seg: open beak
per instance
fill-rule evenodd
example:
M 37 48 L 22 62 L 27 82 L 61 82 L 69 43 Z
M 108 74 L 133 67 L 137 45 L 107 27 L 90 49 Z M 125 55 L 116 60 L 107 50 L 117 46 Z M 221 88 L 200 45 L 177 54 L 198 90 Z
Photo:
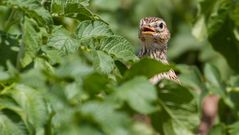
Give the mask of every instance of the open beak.
M 156 32 L 154 28 L 146 26 L 144 26 L 141 30 L 141 34 L 146 35 L 152 35 L 156 33 L 154 32 Z

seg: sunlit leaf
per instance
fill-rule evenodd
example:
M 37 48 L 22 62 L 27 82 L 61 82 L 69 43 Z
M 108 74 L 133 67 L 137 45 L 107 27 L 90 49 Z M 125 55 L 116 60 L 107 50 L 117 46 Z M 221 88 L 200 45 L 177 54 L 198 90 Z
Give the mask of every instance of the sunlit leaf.
M 170 70 L 171 68 L 172 70 L 172 66 L 164 64 L 159 61 L 152 59 L 146 58 L 141 59 L 139 62 L 138 62 L 133 65 L 130 69 L 126 71 L 124 76 L 125 76 L 126 79 L 131 78 L 135 77 L 133 76 L 138 76 L 142 75 L 147 77 L 150 78 L 157 74 L 164 72 L 166 72 Z
M 76 33 L 77 31 L 77 36 L 80 38 L 89 38 L 105 36 L 109 36 L 113 35 L 113 34 L 108 25 L 105 23 L 101 21 L 94 21 L 86 20 L 88 21 L 84 21 L 79 24 Z
M 65 29 L 61 27 L 55 27 L 52 34 L 49 38 L 48 44 L 47 45 L 56 49 L 60 52 L 59 53 L 63 55 L 72 53 L 77 51 L 79 46 L 79 44 L 77 40 L 74 36 L 75 35 L 71 35 L 70 32 Z
M 105 37 L 105 36 L 98 39 L 84 40 L 80 43 L 85 46 L 89 46 L 94 49 L 103 51 L 107 54 L 114 58 L 114 60 L 119 60 L 123 62 L 134 61 L 135 61 L 138 59 L 134 52 L 132 45 L 124 38 L 120 36 L 113 36 Z
M 94 63 L 97 70 L 103 73 L 109 73 L 113 70 L 114 66 L 114 62 L 112 58 L 108 55 L 102 51 L 98 51 L 97 49 L 94 59 L 95 59 L 95 63 Z

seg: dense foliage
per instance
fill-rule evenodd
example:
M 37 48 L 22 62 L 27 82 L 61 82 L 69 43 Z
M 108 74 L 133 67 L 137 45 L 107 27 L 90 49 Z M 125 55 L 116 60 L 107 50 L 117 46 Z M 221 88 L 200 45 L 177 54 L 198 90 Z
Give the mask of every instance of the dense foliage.
M 219 112 L 215 125 L 209 133 L 213 135 L 228 134 L 233 135 L 239 133 L 238 94 L 239 78 L 238 74 L 239 42 L 238 28 L 239 24 L 239 3 L 235 0 L 203 0 L 199 1 L 179 0 L 164 1 L 160 0 L 123 0 L 85 0 L 0 0 L 0 135 L 51 135 L 55 134 L 74 135 L 151 135 L 158 133 L 165 135 L 192 135 L 196 133 L 200 120 L 200 105 L 204 96 L 214 94 L 220 96 Z M 162 16 L 168 23 L 173 37 L 169 45 L 169 58 L 179 64 L 175 66 L 163 64 L 157 61 L 146 58 L 139 60 L 135 53 L 134 45 L 138 45 L 137 36 L 137 28 L 139 19 L 146 16 Z M 155 86 L 149 83 L 148 79 L 156 74 L 167 71 L 172 68 L 180 72 L 181 86 L 170 81 L 164 80 Z M 151 120 L 151 127 L 144 122 L 133 119 L 136 114 L 146 114 Z M 194 17 L 197 12 L 197 18 Z

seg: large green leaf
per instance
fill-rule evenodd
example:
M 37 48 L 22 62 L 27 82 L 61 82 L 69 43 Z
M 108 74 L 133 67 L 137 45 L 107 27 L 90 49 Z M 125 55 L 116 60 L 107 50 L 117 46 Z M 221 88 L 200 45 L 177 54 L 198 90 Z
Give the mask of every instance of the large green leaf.
M 172 70 L 172 66 L 164 64 L 159 61 L 158 61 L 154 59 L 144 58 L 142 59 L 138 62 L 133 65 L 132 66 L 129 70 L 126 71 L 124 77 L 126 78 L 124 79 L 132 78 L 136 76 L 138 76 L 142 75 L 148 77 L 146 78 L 150 78 L 157 74 L 164 72 L 166 72 L 170 70 L 171 68 Z
M 80 23 L 76 32 L 79 39 L 80 37 L 81 41 L 81 44 L 87 46 L 92 47 L 90 48 L 103 51 L 107 54 L 112 56 L 119 60 L 126 62 L 130 60 L 135 60 L 138 58 L 134 55 L 134 51 L 132 45 L 124 38 L 120 36 L 114 36 L 112 32 L 109 28 L 107 24 L 101 21 L 91 21 L 87 20 L 89 21 L 84 21 Z
M 3 0 L 3 3 L 12 7 L 13 8 L 18 8 L 20 9 L 26 14 L 30 17 L 33 18 L 42 26 L 48 27 L 52 25 L 53 23 L 52 17 L 51 16 L 49 12 L 42 6 L 38 0 Z
M 104 37 L 89 39 L 88 39 L 81 41 L 81 43 L 82 45 L 92 47 L 90 48 L 103 51 L 107 54 L 114 58 L 114 60 L 119 60 L 123 62 L 134 61 L 135 61 L 138 59 L 136 55 L 134 54 L 134 50 L 131 44 L 124 38 L 120 36 L 109 36 L 105 37 L 104 35 Z
M 126 82 L 116 89 L 116 96 L 120 99 L 124 101 L 133 109 L 138 112 L 145 114 L 151 113 L 157 110 L 158 109 L 157 106 L 153 105 L 157 98 L 157 95 L 156 90 L 152 84 L 150 84 L 148 80 L 144 77 L 136 77 Z
M 199 121 L 198 109 L 196 101 L 192 93 L 186 88 L 178 85 L 172 82 L 165 82 L 164 87 L 159 89 L 158 92 L 158 104 L 160 105 L 161 109 L 157 112 L 153 114 L 151 118 L 153 126 L 158 130 L 160 134 L 165 135 L 194 135 L 194 129 L 198 127 Z
M 70 32 L 65 29 L 61 27 L 54 27 L 52 34 L 49 38 L 49 40 L 47 44 L 49 46 L 56 49 L 57 51 L 58 49 L 59 54 L 64 55 L 72 53 L 77 51 L 79 47 L 79 45 L 78 40 L 73 36 L 75 35 L 71 35 Z
M 113 35 L 113 34 L 108 25 L 105 23 L 101 21 L 94 21 L 86 20 L 88 21 L 84 21 L 79 24 L 76 32 L 78 37 L 81 38 L 91 38 L 96 37 L 109 36 Z

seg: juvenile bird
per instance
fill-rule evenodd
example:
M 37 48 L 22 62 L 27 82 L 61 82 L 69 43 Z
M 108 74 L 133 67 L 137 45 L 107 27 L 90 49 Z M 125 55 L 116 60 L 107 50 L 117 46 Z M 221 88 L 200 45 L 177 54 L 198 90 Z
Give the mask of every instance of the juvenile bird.
M 139 38 L 141 41 L 142 47 L 141 45 L 141 50 L 140 50 L 138 55 L 140 58 L 146 56 L 150 57 L 159 61 L 160 61 L 165 64 L 168 64 L 167 57 L 167 44 L 170 38 L 170 33 L 164 20 L 160 18 L 156 17 L 147 17 L 140 20 L 139 29 Z M 155 84 L 159 82 L 162 78 L 172 80 L 178 83 L 180 83 L 177 76 L 173 70 L 172 69 L 167 72 L 161 73 L 157 75 L 156 75 L 150 79 L 151 83 Z

